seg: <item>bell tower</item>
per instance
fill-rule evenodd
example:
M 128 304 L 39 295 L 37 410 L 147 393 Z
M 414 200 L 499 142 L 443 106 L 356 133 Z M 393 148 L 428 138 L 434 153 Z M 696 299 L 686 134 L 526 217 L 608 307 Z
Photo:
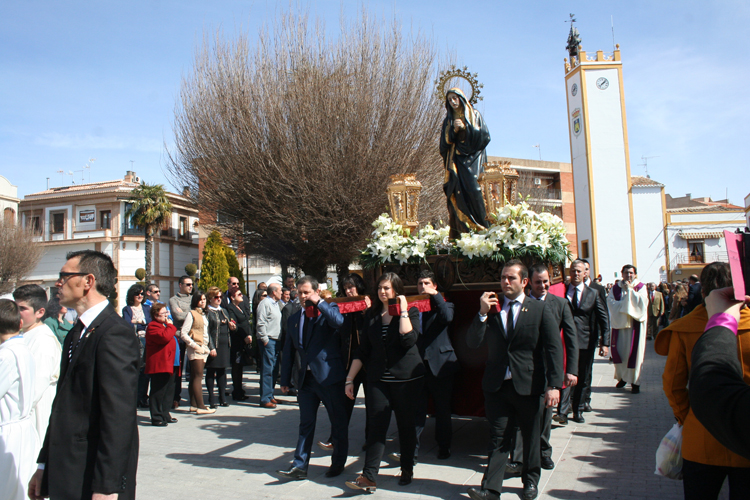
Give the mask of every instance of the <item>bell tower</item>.
M 570 57 L 565 59 L 565 78 L 572 167 L 573 171 L 575 207 L 579 256 L 590 261 L 592 278 L 601 273 L 604 283 L 614 281 L 624 264 L 630 263 L 637 266 L 628 141 L 623 80 L 619 44 L 610 55 L 598 50 L 593 58 L 582 50 L 578 31 L 571 22 L 567 48 Z

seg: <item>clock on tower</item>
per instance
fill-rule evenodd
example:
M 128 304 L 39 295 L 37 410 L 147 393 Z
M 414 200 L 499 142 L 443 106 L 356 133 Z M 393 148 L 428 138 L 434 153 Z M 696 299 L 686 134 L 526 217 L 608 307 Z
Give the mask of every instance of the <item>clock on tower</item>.
M 595 57 L 590 57 L 582 50 L 578 36 L 574 52 L 569 49 L 570 61 L 565 58 L 565 75 L 569 130 L 574 187 L 576 219 L 579 256 L 588 260 L 591 265 L 591 276 L 601 274 L 605 282 L 613 282 L 624 264 L 637 265 L 627 130 L 621 61 L 619 44 L 611 55 L 598 50 Z

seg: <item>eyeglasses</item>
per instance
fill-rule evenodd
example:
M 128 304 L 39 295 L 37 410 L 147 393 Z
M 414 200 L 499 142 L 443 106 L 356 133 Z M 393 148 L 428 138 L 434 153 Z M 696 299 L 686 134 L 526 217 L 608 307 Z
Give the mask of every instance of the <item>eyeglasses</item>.
M 187 287 L 192 287 L 194 286 L 193 283 L 184 283 L 183 285 Z
M 239 282 L 234 282 L 230 283 L 230 285 L 235 286 L 239 286 Z
M 160 292 L 160 290 L 154 290 L 150 292 L 153 294 L 159 294 Z
M 136 298 L 138 296 L 143 296 L 144 294 L 144 292 L 140 292 L 140 293 L 135 294 Z
M 57 282 L 65 283 L 70 278 L 74 276 L 85 276 L 91 273 L 73 272 L 60 272 L 59 275 Z

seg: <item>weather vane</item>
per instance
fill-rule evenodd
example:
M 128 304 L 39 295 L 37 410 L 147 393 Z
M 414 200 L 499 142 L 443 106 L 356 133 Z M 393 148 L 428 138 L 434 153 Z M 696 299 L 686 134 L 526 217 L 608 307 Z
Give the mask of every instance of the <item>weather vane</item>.
M 572 61 L 572 57 L 578 57 L 579 55 L 581 40 L 580 35 L 578 31 L 574 26 L 576 20 L 573 13 L 569 14 L 570 19 L 564 22 L 570 22 L 570 30 L 567 42 L 566 48 Z

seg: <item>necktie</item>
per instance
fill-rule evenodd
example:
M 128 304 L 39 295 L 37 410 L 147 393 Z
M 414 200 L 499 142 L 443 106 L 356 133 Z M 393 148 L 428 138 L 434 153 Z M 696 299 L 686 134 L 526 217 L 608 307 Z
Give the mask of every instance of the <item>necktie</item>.
M 69 350 L 69 359 L 71 359 L 73 354 L 75 350 L 78 346 L 82 337 L 81 334 L 85 327 L 79 318 L 76 323 L 73 327 L 68 334 L 71 338 L 71 342 Z
M 515 322 L 513 314 L 513 307 L 518 302 L 514 300 L 509 303 L 509 307 L 506 319 L 506 337 L 510 337 L 514 331 L 514 324 Z
M 574 288 L 573 301 L 573 306 L 576 310 L 579 306 L 578 293 L 578 288 L 576 287 Z

